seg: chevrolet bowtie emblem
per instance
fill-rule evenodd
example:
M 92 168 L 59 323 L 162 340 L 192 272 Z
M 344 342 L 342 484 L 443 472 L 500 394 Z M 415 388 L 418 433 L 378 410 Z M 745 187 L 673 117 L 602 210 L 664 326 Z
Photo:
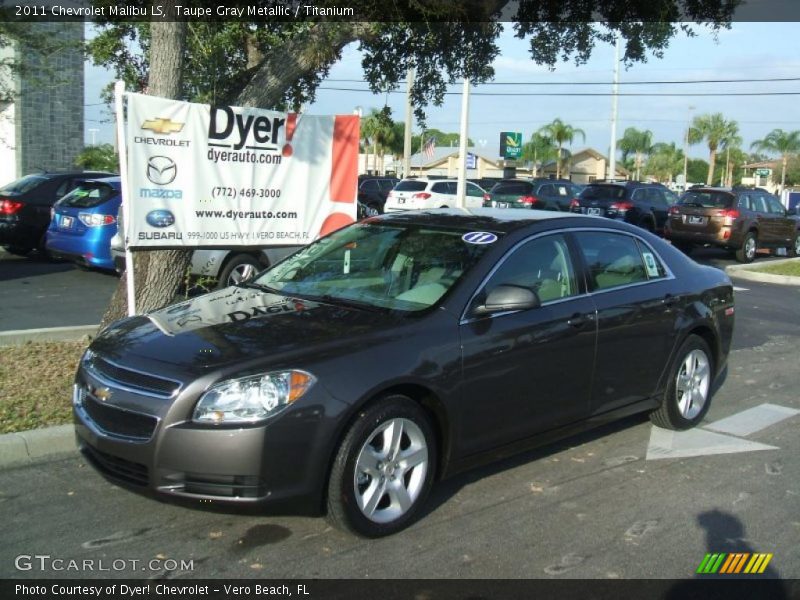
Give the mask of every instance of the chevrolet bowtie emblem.
M 184 123 L 174 122 L 167 118 L 160 118 L 156 119 L 146 120 L 140 128 L 144 130 L 150 130 L 158 134 L 168 134 L 180 132 L 184 128 Z

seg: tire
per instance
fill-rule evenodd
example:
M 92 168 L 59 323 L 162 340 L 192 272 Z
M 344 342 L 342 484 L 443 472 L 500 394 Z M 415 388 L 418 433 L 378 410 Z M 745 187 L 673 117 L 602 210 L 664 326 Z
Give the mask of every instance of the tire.
M 264 268 L 257 258 L 248 254 L 237 254 L 230 258 L 225 264 L 219 274 L 217 284 L 217 289 L 221 289 L 240 282 L 256 273 Z
M 364 537 L 375 538 L 390 535 L 404 529 L 416 520 L 433 483 L 437 454 L 436 441 L 430 420 L 425 412 L 417 403 L 402 395 L 390 395 L 361 410 L 342 441 L 331 469 L 327 497 L 327 518 L 334 526 Z M 393 443 L 390 436 L 400 428 L 398 443 Z
M 655 233 L 655 226 L 652 220 L 648 218 L 645 218 L 639 223 L 639 227 L 651 233 Z
M 704 417 L 710 407 L 713 384 L 714 367 L 712 354 L 706 341 L 697 335 L 690 335 L 682 344 L 670 369 L 670 379 L 661 406 L 649 415 L 651 420 L 658 427 L 675 430 L 685 430 L 696 426 Z
M 443 205 L 438 208 L 443 209 L 449 208 L 448 205 Z
M 787 252 L 790 257 L 796 257 L 800 256 L 800 232 L 797 232 L 794 237 L 791 245 Z
M 751 231 L 745 235 L 740 248 L 736 250 L 735 255 L 737 261 L 741 263 L 750 263 L 754 260 L 757 248 L 757 238 L 755 232 Z

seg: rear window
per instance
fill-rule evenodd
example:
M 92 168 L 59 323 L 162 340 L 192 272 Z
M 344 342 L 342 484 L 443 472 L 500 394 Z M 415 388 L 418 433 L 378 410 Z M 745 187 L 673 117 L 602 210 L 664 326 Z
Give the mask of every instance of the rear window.
M 396 191 L 405 191 L 412 192 L 421 191 L 425 190 L 427 186 L 427 182 L 418 180 L 406 180 L 398 182 L 394 189 Z
M 735 198 L 732 194 L 716 191 L 688 191 L 681 198 L 679 204 L 683 206 L 690 206 L 706 208 L 728 208 L 732 206 Z
M 47 178 L 36 175 L 28 175 L 8 184 L 1 189 L 0 188 L 0 193 L 16 193 L 23 194 L 33 189 L 47 180 Z
M 625 195 L 625 188 L 620 186 L 601 186 L 589 185 L 580 195 L 581 198 L 590 200 L 594 199 L 601 200 L 612 200 L 623 199 Z
M 499 183 L 494 186 L 491 191 L 492 194 L 503 195 L 524 195 L 529 194 L 533 185 L 523 182 L 518 183 Z
M 81 184 L 60 200 L 57 204 L 62 207 L 85 208 L 90 208 L 98 206 L 114 196 L 117 191 L 112 187 L 103 183 L 86 182 Z

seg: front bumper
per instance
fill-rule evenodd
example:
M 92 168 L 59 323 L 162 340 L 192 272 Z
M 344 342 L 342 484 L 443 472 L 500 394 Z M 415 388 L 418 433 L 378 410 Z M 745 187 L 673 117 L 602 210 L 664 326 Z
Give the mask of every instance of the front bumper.
M 146 395 L 109 380 L 81 367 L 76 378 L 73 412 L 77 445 L 84 456 L 103 475 L 115 482 L 151 495 L 207 505 L 211 503 L 241 506 L 255 506 L 296 513 L 315 514 L 320 511 L 323 490 L 338 419 L 333 415 L 346 407 L 333 401 L 318 384 L 295 405 L 262 424 L 224 427 L 193 423 L 190 416 L 199 394 L 191 385 L 183 386 L 171 396 L 158 398 Z M 96 395 L 97 390 L 111 391 L 111 398 L 101 402 Z

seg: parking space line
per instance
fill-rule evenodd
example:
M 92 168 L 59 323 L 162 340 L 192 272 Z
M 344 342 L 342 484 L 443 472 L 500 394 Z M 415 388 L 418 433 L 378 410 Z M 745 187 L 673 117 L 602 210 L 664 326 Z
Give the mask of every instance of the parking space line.
M 766 450 L 776 450 L 780 448 L 700 429 L 684 431 L 675 431 L 663 429 L 653 426 L 645 460 L 653 460 L 673 458 L 682 458 Z

